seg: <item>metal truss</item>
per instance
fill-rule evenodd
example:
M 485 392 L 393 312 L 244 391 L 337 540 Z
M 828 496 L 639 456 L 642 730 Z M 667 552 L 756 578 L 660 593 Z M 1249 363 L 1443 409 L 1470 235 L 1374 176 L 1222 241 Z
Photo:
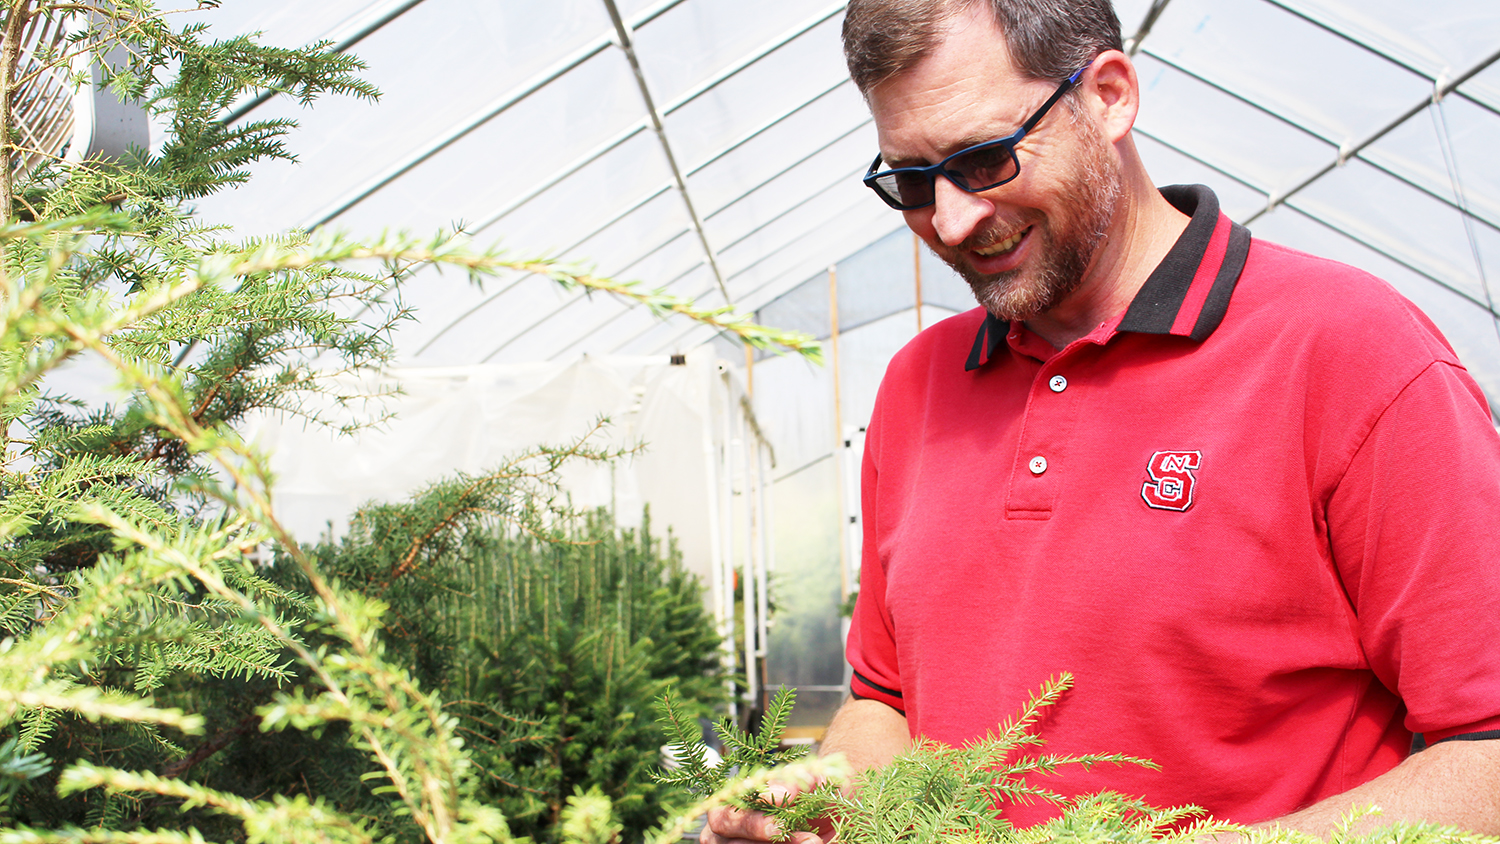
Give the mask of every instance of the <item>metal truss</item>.
M 1267 3 L 1371 53 L 1428 81 L 1436 89 L 1442 88 L 1447 81 L 1440 75 L 1435 75 L 1369 43 L 1356 38 L 1340 28 L 1326 17 L 1306 8 L 1300 3 L 1289 0 L 1262 0 Z M 1500 109 L 1494 105 L 1461 91 L 1453 91 L 1456 95 L 1500 117 Z M 1465 75 L 1465 80 L 1474 74 Z M 1454 83 L 1453 90 L 1460 83 Z
M 304 221 L 302 228 L 311 229 L 325 224 L 356 205 L 451 145 L 603 51 L 615 43 L 613 35 L 605 35 L 591 41 L 503 96 L 496 99 L 468 119 L 443 132 L 421 147 L 391 165 L 360 187 L 353 190 Z M 664 0 L 633 18 L 631 28 L 639 28 L 687 0 Z
M 730 283 L 762 262 L 764 256 L 726 277 L 719 265 L 718 253 L 735 246 L 833 189 L 828 185 L 716 250 L 705 229 L 705 224 L 766 185 L 867 125 L 867 120 L 847 130 L 712 211 L 697 208 L 687 180 L 848 83 L 844 78 L 760 125 L 688 169 L 678 164 L 664 119 L 844 10 L 844 2 L 833 4 L 658 108 L 647 84 L 633 43 L 635 32 L 687 0 L 662 0 L 626 21 L 614 0 L 603 0 L 615 31 L 589 42 L 466 119 L 444 131 L 310 217 L 303 225 L 311 229 L 338 217 L 491 120 L 614 45 L 624 51 L 643 97 L 645 116 L 479 220 L 469 230 L 485 230 L 649 129 L 657 136 L 671 172 L 671 181 L 650 191 L 563 250 L 570 252 L 674 189 L 680 194 L 690 222 L 688 228 L 630 260 L 625 270 L 692 233 L 705 257 L 665 285 L 671 287 L 708 265 L 718 292 L 728 303 Z M 1337 222 L 1322 217 L 1298 200 L 1297 196 L 1352 157 L 1493 231 L 1500 231 L 1500 220 L 1492 219 L 1404 172 L 1362 154 L 1372 145 L 1446 96 L 1454 96 L 1500 117 L 1500 106 L 1459 87 L 1500 60 L 1500 50 L 1450 79 L 1350 33 L 1335 20 L 1301 0 L 1261 0 L 1267 4 L 1354 45 L 1430 83 L 1433 93 L 1364 137 L 1342 143 L 1283 110 L 1236 91 L 1149 48 L 1150 33 L 1171 0 L 1154 0 L 1126 44 L 1132 56 L 1140 52 L 1321 142 L 1332 148 L 1331 160 L 1309 176 L 1282 190 L 1260 185 L 1166 139 L 1137 128 L 1139 133 L 1267 197 L 1265 206 L 1241 222 L 1250 224 L 1282 204 L 1354 241 L 1498 318 L 1497 310 L 1450 281 Z M 335 32 L 333 50 L 345 51 L 420 4 L 423 0 L 384 0 L 356 17 L 345 32 Z M 487 361 L 583 299 L 581 293 L 526 325 L 483 357 Z M 418 357 L 458 325 L 512 289 L 512 281 L 450 321 L 416 351 Z M 275 95 L 267 91 L 225 114 L 224 123 L 236 122 Z M 741 296 L 748 301 L 785 280 L 781 274 Z M 619 344 L 619 349 L 641 339 L 644 331 Z M 603 320 L 596 328 L 612 323 L 624 313 Z M 793 237 L 784 248 L 813 233 Z
M 1452 200 L 1404 175 L 1359 153 L 1426 109 L 1433 101 L 1425 98 L 1394 120 L 1379 128 L 1360 141 L 1345 145 L 1283 112 L 1256 99 L 1234 90 L 1161 54 L 1145 49 L 1146 55 L 1162 64 L 1293 128 L 1333 148 L 1336 152 L 1336 158 L 1299 184 L 1281 193 L 1257 188 L 1270 197 L 1263 213 L 1273 210 L 1275 205 L 1307 187 L 1351 158 L 1356 157 L 1428 196 L 1458 209 Z M 1450 85 L 1456 86 L 1500 59 L 1499 53 L 1492 55 Z M 1500 228 L 1500 223 L 1475 214 L 1475 218 L 1491 228 Z M 1208 160 L 1196 153 L 1184 151 L 1184 155 L 1206 164 Z
M 695 175 L 786 120 L 798 114 L 849 83 L 847 79 L 840 79 L 837 83 L 824 89 L 760 126 L 753 129 L 709 156 L 705 161 L 685 173 L 689 177 Z M 708 214 L 703 220 L 709 220 L 762 187 L 831 147 L 869 124 L 866 119 L 805 154 L 790 164 L 743 192 L 730 202 Z M 671 189 L 671 184 L 660 186 L 609 220 L 561 250 L 559 254 L 566 254 L 624 219 L 649 202 Z M 582 299 L 585 295 L 580 293 L 535 321 L 481 358 L 481 362 L 488 361 L 523 335 L 535 329 Z M 418 357 L 440 337 L 456 325 L 511 289 L 513 284 L 500 289 L 454 319 L 416 351 Z M 673 238 L 631 261 L 614 274 L 618 275 L 673 242 Z M 590 162 L 598 156 L 586 156 L 548 183 L 553 184 Z M 668 281 L 667 287 L 679 279 Z
M 686 173 L 691 177 L 783 122 L 848 84 L 848 79 L 841 79 L 837 83 L 820 91 L 812 97 L 749 132 L 712 154 L 702 163 Z M 866 119 L 810 151 L 785 167 L 754 185 L 729 202 L 706 215 L 704 221 L 710 220 L 775 179 L 780 177 L 868 125 L 870 121 Z M 504 349 L 520 336 L 538 327 L 583 298 L 584 294 L 579 293 L 567 302 L 554 309 L 485 355 L 480 361 L 487 361 Z M 628 209 L 561 251 L 565 254 L 618 222 L 645 203 L 637 202 Z M 458 318 L 465 318 L 493 299 L 493 295 Z M 625 265 L 622 272 L 652 254 L 647 253 Z M 651 193 L 650 198 L 654 198 L 670 188 L 665 186 Z M 669 288 L 680 276 L 666 282 Z M 661 247 L 652 248 L 652 253 Z M 442 330 L 447 331 L 451 324 Z M 732 242 L 725 249 L 732 247 Z
M 758 231 L 780 220 L 830 191 L 858 178 L 863 170 L 863 166 L 858 169 L 845 173 L 836 179 L 810 194 L 790 207 L 759 225 L 754 231 Z M 813 152 L 805 156 L 796 163 L 783 170 L 783 174 L 803 162 L 847 136 L 856 130 L 851 129 Z M 689 268 L 663 285 L 663 289 L 668 289 L 689 276 L 700 267 L 701 263 Z M 769 253 L 729 276 L 730 281 L 740 276 L 770 256 Z M 622 309 L 620 313 L 603 320 L 595 326 L 596 329 L 607 325 L 627 315 L 628 311 Z M 580 300 L 582 294 L 578 294 L 574 299 L 551 312 L 543 321 L 551 318 L 561 311 Z M 645 332 L 643 331 L 629 338 L 616 346 L 616 350 L 639 339 Z M 762 286 L 747 292 L 747 295 L 752 297 L 766 286 Z M 695 299 L 710 291 L 704 290 L 694 294 L 688 298 Z M 794 238 L 792 243 L 816 232 L 809 232 Z M 536 328 L 537 324 L 529 326 L 527 330 Z M 493 352 L 484 359 L 487 359 L 495 353 Z M 745 238 L 741 237 L 736 243 Z
M 1453 285 L 1450 281 L 1346 227 L 1338 225 L 1318 214 L 1289 200 L 1285 205 L 1300 215 L 1316 221 L 1320 224 L 1423 278 L 1495 317 L 1500 317 L 1500 313 L 1471 293 Z M 1175 144 L 1146 130 L 1137 127 L 1134 131 L 1158 144 L 1198 163 L 1242 186 L 1262 195 L 1268 194 L 1265 187 L 1240 174 L 1203 159 Z M 1250 218 L 1238 222 L 1247 225 L 1264 214 L 1263 210 Z
M 662 114 L 657 108 L 634 47 L 634 29 L 625 23 L 614 0 L 603 0 L 615 28 L 617 45 L 624 51 L 643 99 L 649 121 L 658 139 L 693 229 L 703 250 L 718 287 L 727 304 L 732 302 L 715 251 L 706 234 L 664 125 Z

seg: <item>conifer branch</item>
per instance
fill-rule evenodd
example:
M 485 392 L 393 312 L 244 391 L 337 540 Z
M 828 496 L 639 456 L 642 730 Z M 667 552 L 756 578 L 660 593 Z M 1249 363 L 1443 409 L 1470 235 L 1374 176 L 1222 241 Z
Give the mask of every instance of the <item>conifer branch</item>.
M 195 767 L 229 746 L 238 738 L 256 729 L 261 722 L 259 715 L 253 713 L 246 716 L 233 728 L 219 732 L 211 739 L 198 746 L 192 753 L 162 768 L 161 776 L 178 780 Z
M 74 826 L 65 826 L 58 830 L 43 830 L 21 827 L 0 831 L 0 844 L 205 844 L 205 839 L 196 830 L 182 831 L 161 830 L 149 831 L 124 831 L 98 827 L 82 828 Z
M 702 743 L 683 719 L 673 714 L 670 698 L 662 706 L 681 768 L 661 775 L 665 779 L 682 782 L 696 793 L 713 793 L 722 805 L 732 805 L 767 813 L 787 832 L 811 829 L 816 818 L 828 818 L 833 824 L 836 838 L 845 844 L 924 844 L 972 834 L 979 841 L 1002 841 L 1010 827 L 996 815 L 996 803 L 1038 798 L 1059 804 L 1063 799 L 1046 789 L 1023 781 L 1025 775 L 1050 772 L 1061 764 L 1151 764 L 1119 754 L 1092 754 L 1043 760 L 1011 759 L 1016 749 L 1043 742 L 1029 731 L 1045 707 L 1055 705 L 1072 682 L 1066 674 L 1048 681 L 998 733 L 958 749 L 923 739 L 884 767 L 862 773 L 845 792 L 835 780 L 812 780 L 814 786 L 785 802 L 772 802 L 758 787 L 747 790 L 734 771 L 794 771 L 770 766 L 782 762 L 774 749 L 790 713 L 793 698 L 783 690 L 773 700 L 759 736 L 749 736 L 727 721 L 715 730 L 727 748 L 722 766 L 706 768 Z M 772 777 L 761 773 L 754 781 L 768 784 Z
M 319 679 L 327 699 L 318 705 L 283 702 L 261 713 L 266 726 L 275 726 L 297 716 L 317 715 L 313 721 L 348 720 L 355 726 L 367 748 L 385 770 L 392 787 L 434 844 L 445 842 L 453 820 L 449 795 L 443 793 L 448 776 L 431 769 L 420 753 L 409 758 L 419 779 L 420 798 L 408 783 L 402 766 L 381 734 L 391 732 L 411 748 L 424 747 L 443 756 L 448 744 L 411 730 L 398 718 L 393 721 L 388 713 L 401 712 L 427 699 L 377 659 L 369 632 L 344 609 L 352 596 L 337 594 L 302 560 L 343 639 L 351 646 L 357 659 L 339 658 L 336 663 L 321 659 L 275 620 L 258 612 L 252 601 L 229 587 L 214 571 L 181 550 L 169 546 L 112 513 L 91 507 L 86 517 L 106 525 L 144 549 L 164 559 L 170 559 L 218 595 L 239 605 L 248 614 L 284 642 Z M 369 681 L 382 694 L 385 714 L 370 713 L 346 691 L 336 671 Z
M 734 313 L 733 307 L 701 308 L 678 296 L 644 289 L 637 283 L 602 278 L 554 260 L 515 259 L 496 249 L 476 249 L 468 239 L 458 235 L 423 241 L 403 234 L 388 234 L 378 242 L 364 245 L 340 235 L 319 233 L 306 246 L 288 246 L 268 241 L 238 253 L 217 253 L 206 256 L 187 277 L 152 291 L 99 326 L 102 335 L 112 335 L 141 322 L 208 287 L 225 285 L 242 278 L 362 259 L 458 266 L 477 278 L 508 270 L 540 275 L 566 287 L 595 290 L 643 305 L 659 316 L 676 314 L 733 334 L 757 348 L 785 347 L 819 363 L 822 345 L 808 335 L 769 328 Z M 0 229 L 0 240 L 26 238 L 57 231 L 90 231 L 112 220 L 108 214 Z
M 58 688 L 56 683 L 27 690 L 15 689 L 0 684 L 0 720 L 10 721 L 23 709 L 46 709 L 72 713 L 92 721 L 109 720 L 152 723 L 173 727 L 190 733 L 202 731 L 203 719 L 199 716 L 189 715 L 175 709 L 157 709 L 142 701 L 125 695 L 108 693 L 93 687 Z
M 290 798 L 279 795 L 271 801 L 255 801 L 180 780 L 148 773 L 130 772 L 79 762 L 62 773 L 58 790 L 65 795 L 92 788 L 105 787 L 116 791 L 143 792 L 185 801 L 185 807 L 202 806 L 241 819 L 254 839 L 258 830 L 276 829 L 281 840 L 330 844 L 374 844 L 374 838 L 365 824 L 329 807 L 321 800 L 311 801 L 302 795 Z
M 12 578 L 0 578 L 0 584 L 14 586 L 25 591 L 44 596 L 57 600 L 64 600 L 69 596 L 66 590 L 56 587 L 25 580 L 20 580 Z
M 637 283 L 606 279 L 552 259 L 515 259 L 496 249 L 476 249 L 468 238 L 456 235 L 423 240 L 403 234 L 388 234 L 377 243 L 363 244 L 338 234 L 317 233 L 304 250 L 277 250 L 273 248 L 239 254 L 237 262 L 200 268 L 200 275 L 211 278 L 221 274 L 237 277 L 288 269 L 298 269 L 322 263 L 367 259 L 457 266 L 476 276 L 492 275 L 505 269 L 543 276 L 569 288 L 582 288 L 607 293 L 643 305 L 659 316 L 677 314 L 731 333 L 759 348 L 779 346 L 796 351 L 816 362 L 821 360 L 821 345 L 807 334 L 772 329 L 749 321 L 747 317 L 735 314 L 732 307 L 700 308 L 688 300 L 659 291 L 647 291 Z

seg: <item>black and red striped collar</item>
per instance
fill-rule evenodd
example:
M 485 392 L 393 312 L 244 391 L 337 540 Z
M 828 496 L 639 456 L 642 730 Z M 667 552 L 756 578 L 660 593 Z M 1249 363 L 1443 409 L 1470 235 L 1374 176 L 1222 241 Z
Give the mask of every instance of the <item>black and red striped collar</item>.
M 1221 214 L 1216 195 L 1208 187 L 1200 185 L 1177 185 L 1160 188 L 1161 196 L 1192 219 L 1169 252 L 1141 287 L 1117 327 L 1116 331 L 1183 336 L 1200 342 L 1211 335 L 1223 319 L 1248 254 L 1251 237 L 1247 229 Z M 988 314 L 980 327 L 965 369 L 975 370 L 993 357 L 1009 333 L 1009 326 Z

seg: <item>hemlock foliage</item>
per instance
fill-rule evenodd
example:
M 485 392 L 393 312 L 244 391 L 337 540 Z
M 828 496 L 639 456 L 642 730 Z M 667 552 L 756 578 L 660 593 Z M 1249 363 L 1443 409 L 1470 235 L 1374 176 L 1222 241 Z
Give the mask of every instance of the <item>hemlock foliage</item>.
M 1195 807 L 1158 808 L 1111 792 L 1066 799 L 1045 787 L 1045 777 L 1066 766 L 1125 765 L 1153 766 L 1149 761 L 1116 754 L 1057 756 L 1039 751 L 1046 741 L 1033 730 L 1044 708 L 1058 704 L 1073 679 L 1065 673 L 1043 685 L 1016 716 L 988 736 L 957 748 L 922 739 L 886 766 L 851 777 L 841 758 L 788 760 L 774 755 L 775 733 L 752 736 L 725 722 L 717 728 L 725 747 L 723 770 L 705 765 L 706 746 L 670 697 L 662 701 L 662 718 L 672 736 L 672 752 L 684 764 L 661 777 L 685 786 L 701 799 L 668 830 L 668 836 L 678 835 L 690 819 L 717 806 L 732 806 L 770 813 L 786 831 L 814 829 L 816 819 L 826 819 L 835 840 L 844 844 L 932 844 L 937 841 L 970 844 L 1157 844 L 1181 844 L 1238 838 L 1246 844 L 1314 844 L 1324 839 L 1280 829 L 1256 829 L 1214 820 Z M 1327 844 L 1494 844 L 1497 839 L 1428 824 L 1378 825 L 1378 810 L 1373 808 L 1349 815 Z M 1019 830 L 997 815 L 997 805 L 1040 800 L 1060 806 L 1060 818 Z M 789 713 L 793 698 L 784 691 L 768 709 L 766 724 L 779 731 Z M 769 784 L 795 785 L 799 791 L 791 800 L 767 801 Z M 737 768 L 735 776 L 725 777 L 727 768 Z
M 0 469 L 0 839 L 23 841 L 479 842 L 511 840 L 489 776 L 511 750 L 480 752 L 481 713 L 500 723 L 493 733 L 529 747 L 549 734 L 544 714 L 532 723 L 440 688 L 457 656 L 433 662 L 424 647 L 453 630 L 406 630 L 424 572 L 400 572 L 401 588 L 359 576 L 362 546 L 303 549 L 274 516 L 267 465 L 231 428 L 251 409 L 317 416 L 329 396 L 328 373 L 378 366 L 391 356 L 390 331 L 408 317 L 398 286 L 416 263 L 446 263 L 476 278 L 513 269 L 635 300 L 660 314 L 682 313 L 758 344 L 784 341 L 810 355 L 817 344 L 753 325 L 741 317 L 542 260 L 517 259 L 452 236 L 417 238 L 393 233 L 363 243 L 330 231 L 242 241 L 189 215 L 183 203 L 243 181 L 252 160 L 285 157 L 286 121 L 222 122 L 225 108 L 264 89 L 311 101 L 326 93 L 374 97 L 355 60 L 319 45 L 294 51 L 263 47 L 248 39 L 212 42 L 200 26 L 179 27 L 147 0 L 83 4 L 7 0 L 0 23 L 0 144 L 9 166 L 0 167 Z M 37 73 L 103 57 L 123 44 L 125 58 L 104 71 L 108 85 L 160 114 L 172 134 L 156 155 L 138 149 L 121 160 L 72 163 L 25 146 L 11 107 Z M 406 534 L 402 547 L 432 549 L 409 559 L 435 568 L 484 531 L 554 540 L 567 528 L 547 506 L 559 460 L 602 456 L 576 446 L 526 455 L 498 470 L 479 494 L 490 520 L 450 520 L 435 531 Z M 615 837 L 605 783 L 566 796 L 552 819 L 581 841 Z M 114 399 L 90 402 L 57 391 L 58 371 L 83 361 L 119 383 Z M 71 15 L 80 26 L 69 39 L 24 56 L 19 48 L 29 27 Z M 428 515 L 442 505 L 430 497 L 407 503 L 408 514 Z M 354 259 L 384 269 L 360 273 L 344 267 Z M 641 793 L 617 788 L 622 804 Z M 371 397 L 331 395 L 342 403 Z

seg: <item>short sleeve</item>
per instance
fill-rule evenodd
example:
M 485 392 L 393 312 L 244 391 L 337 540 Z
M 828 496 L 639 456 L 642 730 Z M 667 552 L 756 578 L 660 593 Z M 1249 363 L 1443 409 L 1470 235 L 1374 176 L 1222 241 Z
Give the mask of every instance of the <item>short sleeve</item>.
M 880 556 L 880 513 L 876 498 L 878 471 L 873 454 L 878 450 L 879 427 L 873 419 L 867 433 L 861 476 L 861 505 L 864 516 L 860 584 L 847 641 L 847 658 L 853 670 L 851 692 L 856 698 L 877 700 L 905 714 L 900 671 L 893 627 L 886 601 L 886 575 Z
M 1428 741 L 1500 729 L 1500 513 L 1500 441 L 1481 391 L 1461 367 L 1437 361 L 1417 375 L 1376 419 L 1330 498 L 1327 511 L 1331 550 L 1358 620 L 1360 644 L 1372 670 L 1406 704 L 1406 728 L 1426 735 Z

